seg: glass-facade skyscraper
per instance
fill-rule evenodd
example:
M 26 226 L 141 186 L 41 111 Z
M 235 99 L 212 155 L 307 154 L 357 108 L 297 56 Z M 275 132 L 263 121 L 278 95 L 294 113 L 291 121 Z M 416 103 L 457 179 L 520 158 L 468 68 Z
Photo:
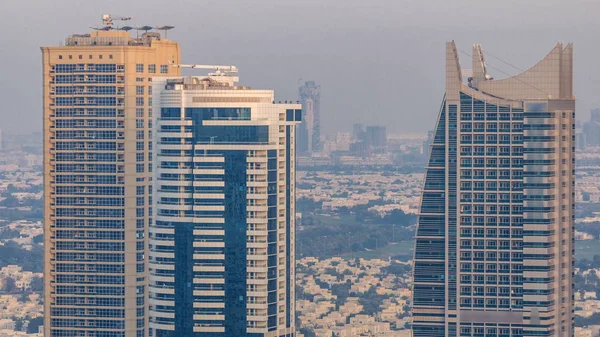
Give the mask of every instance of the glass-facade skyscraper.
M 306 81 L 304 85 L 299 88 L 299 100 L 302 105 L 303 115 L 303 122 L 298 127 L 298 152 L 301 154 L 308 155 L 322 150 L 320 127 L 320 103 L 321 87 L 313 81 Z
M 572 88 L 572 45 L 559 44 L 540 62 L 518 75 L 504 79 L 494 79 L 488 74 L 482 50 L 478 44 L 473 47 L 472 60 L 473 75 L 463 81 L 456 45 L 452 42 L 446 46 L 446 91 L 434 132 L 422 195 L 415 247 L 413 303 L 413 332 L 415 337 L 463 336 L 512 337 L 537 336 L 573 336 L 574 181 L 575 100 Z
M 196 77 L 161 78 L 154 81 L 154 102 L 156 111 L 155 138 L 154 220 L 150 228 L 150 333 L 157 337 L 184 336 L 295 337 L 295 289 L 295 131 L 302 114 L 300 104 L 273 104 L 274 92 L 270 90 L 255 90 L 235 84 L 239 78 L 222 74 Z
M 117 337 L 147 336 L 147 240 L 151 209 L 152 103 L 152 76 L 179 76 L 179 69 L 168 65 L 168 59 L 179 63 L 179 45 L 155 32 L 147 32 L 135 38 L 124 31 L 109 30 L 69 36 L 63 46 L 43 47 L 43 88 L 45 211 L 44 336 L 49 337 L 87 336 Z

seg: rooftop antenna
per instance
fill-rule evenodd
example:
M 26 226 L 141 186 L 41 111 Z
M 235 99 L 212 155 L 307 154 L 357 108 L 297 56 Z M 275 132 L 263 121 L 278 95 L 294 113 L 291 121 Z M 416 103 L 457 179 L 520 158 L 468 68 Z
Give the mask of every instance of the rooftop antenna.
M 149 31 L 150 30 L 154 29 L 153 27 L 145 25 L 146 26 L 142 26 L 136 27 L 137 30 L 141 30 L 145 32 Z
M 180 68 L 204 69 L 211 69 L 216 71 L 213 73 L 209 73 L 209 76 L 228 76 L 232 73 L 237 73 L 238 71 L 237 67 L 233 65 L 196 65 L 176 64 L 174 60 L 168 60 L 169 65 L 173 67 Z
M 132 17 L 114 16 L 110 14 L 105 14 L 102 16 L 102 20 L 104 25 L 105 26 L 103 30 L 110 30 L 114 29 L 113 26 L 113 20 L 122 21 L 128 21 L 132 19 Z M 117 26 L 117 30 L 119 29 Z
M 145 25 L 146 26 L 141 26 L 135 27 L 136 31 L 136 39 L 139 38 L 139 31 L 141 30 L 145 32 L 145 33 L 153 29 L 153 27 Z

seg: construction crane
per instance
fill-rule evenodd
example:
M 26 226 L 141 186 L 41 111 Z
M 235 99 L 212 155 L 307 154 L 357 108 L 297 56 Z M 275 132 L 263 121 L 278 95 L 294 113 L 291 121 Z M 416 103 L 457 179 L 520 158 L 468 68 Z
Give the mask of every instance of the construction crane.
M 173 67 L 181 68 L 204 69 L 210 69 L 215 70 L 215 73 L 208 74 L 215 76 L 228 76 L 233 73 L 238 73 L 238 70 L 236 66 L 230 65 L 224 66 L 226 65 L 195 65 L 175 64 L 174 60 L 169 60 L 169 65 Z
M 132 19 L 132 17 L 125 17 L 117 16 L 113 16 L 109 14 L 105 14 L 102 16 L 102 20 L 104 25 L 107 29 L 107 30 L 114 29 L 112 28 L 113 24 L 113 20 L 124 21 L 128 21 Z

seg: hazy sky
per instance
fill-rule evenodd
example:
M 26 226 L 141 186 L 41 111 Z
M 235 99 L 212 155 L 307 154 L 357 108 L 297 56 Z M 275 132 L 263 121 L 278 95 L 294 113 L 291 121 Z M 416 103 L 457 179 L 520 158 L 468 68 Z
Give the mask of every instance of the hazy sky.
M 298 79 L 313 80 L 321 84 L 322 130 L 326 133 L 351 130 L 352 123 L 381 124 L 388 126 L 389 133 L 423 132 L 433 127 L 444 89 L 444 41 L 455 40 L 460 50 L 470 53 L 472 43 L 480 43 L 486 51 L 521 69 L 528 68 L 548 53 L 558 41 L 575 43 L 575 90 L 579 120 L 588 120 L 590 108 L 600 107 L 600 19 L 600 0 L 267 0 L 102 0 L 0 0 L 0 25 L 1 37 L 0 64 L 4 64 L 0 78 L 0 128 L 7 132 L 25 132 L 42 130 L 41 93 L 41 46 L 58 45 L 68 34 L 88 32 L 90 26 L 100 26 L 102 13 L 134 17 L 129 25 L 176 25 L 168 37 L 181 43 L 183 63 L 236 65 L 240 70 L 241 83 L 257 88 L 275 89 L 278 100 L 297 100 Z M 511 74 L 519 72 L 488 56 L 488 64 Z M 470 68 L 470 58 L 461 53 L 464 68 Z M 489 69 L 496 79 L 505 76 L 493 69 Z

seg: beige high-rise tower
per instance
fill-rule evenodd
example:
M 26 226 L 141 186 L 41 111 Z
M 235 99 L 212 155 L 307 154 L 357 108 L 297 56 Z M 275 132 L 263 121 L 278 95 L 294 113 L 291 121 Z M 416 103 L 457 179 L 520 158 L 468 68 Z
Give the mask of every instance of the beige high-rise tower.
M 575 98 L 573 94 L 573 45 L 557 44 L 547 56 L 526 71 L 506 79 L 494 79 L 487 71 L 483 51 L 479 45 L 474 45 L 472 53 L 472 75 L 463 80 L 456 45 L 450 41 L 446 47 L 446 91 L 434 134 L 421 202 L 415 244 L 412 333 L 417 337 L 517 337 L 540 336 L 573 337 L 574 185 Z
M 180 63 L 179 45 L 155 32 L 146 32 L 134 38 L 127 31 L 109 30 L 69 36 L 64 46 L 42 47 L 43 65 L 44 170 L 45 184 L 45 322 L 44 335 L 48 337 L 81 336 L 126 337 L 147 335 L 148 227 L 151 215 L 152 139 L 152 76 L 179 76 L 179 69 L 168 65 L 169 60 Z

